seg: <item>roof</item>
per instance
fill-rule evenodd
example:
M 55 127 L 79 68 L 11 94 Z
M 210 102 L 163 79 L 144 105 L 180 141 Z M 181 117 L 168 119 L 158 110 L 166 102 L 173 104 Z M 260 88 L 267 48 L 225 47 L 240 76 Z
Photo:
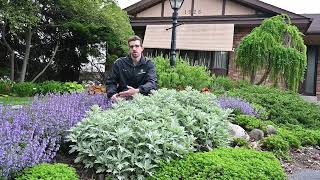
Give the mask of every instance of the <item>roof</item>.
M 266 3 L 258 0 L 231 0 L 233 1 L 255 9 L 259 10 L 273 14 L 286 14 L 290 16 L 292 18 L 306 18 L 305 16 L 297 14 L 294 13 L 280 8 Z M 157 4 L 162 2 L 164 0 L 142 0 L 138 2 L 124 9 L 124 10 L 128 12 L 129 15 L 134 15 L 147 9 Z
M 320 14 L 302 14 L 305 16 L 312 19 L 312 22 L 310 26 L 307 31 L 307 34 L 320 34 Z
M 304 33 L 310 34 L 311 33 L 315 33 L 320 34 L 319 22 L 316 20 L 311 26 L 312 19 L 304 15 L 294 13 L 280 8 L 266 3 L 259 0 L 229 0 L 250 8 L 254 9 L 259 12 L 262 12 L 262 14 L 257 14 L 253 16 L 244 15 L 236 16 L 231 15 L 225 16 L 200 16 L 180 17 L 179 19 L 185 23 L 216 23 L 220 24 L 227 23 L 232 23 L 239 27 L 246 25 L 250 25 L 255 26 L 261 24 L 264 19 L 270 17 L 281 14 L 287 14 L 291 18 L 291 22 L 293 23 Z M 154 24 L 166 24 L 171 22 L 171 17 L 136 17 L 137 14 L 145 10 L 165 1 L 166 0 L 142 0 L 124 9 L 130 17 L 132 27 L 133 26 L 144 26 Z M 319 19 L 318 14 L 313 17 L 315 19 Z

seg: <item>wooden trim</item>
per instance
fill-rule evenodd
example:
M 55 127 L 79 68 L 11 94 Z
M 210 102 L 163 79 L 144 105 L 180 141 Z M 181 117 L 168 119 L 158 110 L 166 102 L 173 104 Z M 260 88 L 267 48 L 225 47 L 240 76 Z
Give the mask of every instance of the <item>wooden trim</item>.
M 255 0 L 229 0 L 243 5 L 247 7 L 250 7 L 259 11 L 269 13 L 271 16 L 279 14 L 287 14 L 292 18 L 308 18 L 304 16 L 297 14 L 291 12 L 272 5 L 265 3 L 261 1 Z M 163 1 L 161 0 L 142 0 L 138 2 L 124 9 L 124 10 L 128 12 L 129 15 L 134 15 L 159 3 Z
M 192 0 L 191 9 L 191 16 L 194 16 L 194 6 L 195 0 Z
M 225 15 L 226 4 L 226 0 L 223 0 L 222 9 L 222 15 Z
M 161 10 L 161 17 L 164 17 L 164 8 L 165 0 L 162 1 Z

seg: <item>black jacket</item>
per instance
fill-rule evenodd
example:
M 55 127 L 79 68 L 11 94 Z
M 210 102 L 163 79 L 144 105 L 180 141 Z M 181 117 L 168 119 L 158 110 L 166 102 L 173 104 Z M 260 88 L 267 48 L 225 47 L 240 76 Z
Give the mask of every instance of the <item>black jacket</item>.
M 112 72 L 106 83 L 107 87 L 107 95 L 109 98 L 116 93 L 121 92 L 127 90 L 127 86 L 131 86 L 134 88 L 139 88 L 140 92 L 145 95 L 149 94 L 152 89 L 156 89 L 156 85 L 157 81 L 154 63 L 150 60 L 147 60 L 142 56 L 138 65 L 134 65 L 132 60 L 130 56 L 117 59 L 114 63 L 112 68 Z

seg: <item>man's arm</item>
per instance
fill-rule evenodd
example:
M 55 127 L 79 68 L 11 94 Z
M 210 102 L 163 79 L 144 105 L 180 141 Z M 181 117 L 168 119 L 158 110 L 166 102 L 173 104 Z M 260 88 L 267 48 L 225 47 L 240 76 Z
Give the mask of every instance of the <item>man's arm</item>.
M 117 62 L 115 62 L 112 67 L 112 71 L 111 74 L 106 83 L 107 89 L 107 94 L 108 98 L 110 98 L 115 94 L 117 93 L 117 88 L 119 81 L 119 68 L 117 64 L 115 63 Z
M 150 91 L 154 89 L 155 91 L 157 88 L 157 84 L 156 86 L 157 80 L 155 66 L 153 62 L 151 61 L 146 62 L 148 63 L 147 81 L 145 84 L 139 86 L 139 88 L 138 88 L 140 93 L 146 95 L 150 93 Z

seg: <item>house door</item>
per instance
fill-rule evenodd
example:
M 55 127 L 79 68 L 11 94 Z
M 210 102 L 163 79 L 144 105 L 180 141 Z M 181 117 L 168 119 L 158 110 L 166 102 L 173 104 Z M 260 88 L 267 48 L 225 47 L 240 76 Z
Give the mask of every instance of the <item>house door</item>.
M 307 69 L 305 73 L 305 78 L 300 89 L 300 93 L 304 95 L 315 96 L 316 94 L 316 87 L 317 69 L 318 47 L 316 46 L 308 46 L 307 49 Z

